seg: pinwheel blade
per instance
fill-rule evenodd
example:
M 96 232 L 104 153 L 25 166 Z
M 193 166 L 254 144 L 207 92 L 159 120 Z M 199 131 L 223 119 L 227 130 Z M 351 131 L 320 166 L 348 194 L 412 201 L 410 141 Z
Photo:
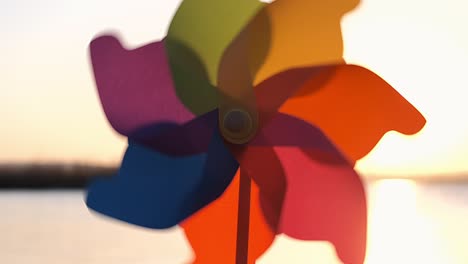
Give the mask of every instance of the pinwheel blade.
M 329 241 L 334 245 L 339 256 L 344 263 L 362 264 L 364 260 L 366 244 L 367 211 L 365 193 L 361 180 L 353 168 L 352 164 L 318 128 L 300 119 L 279 113 L 264 127 L 262 131 L 240 155 L 236 155 L 242 169 L 247 170 L 259 187 L 263 214 L 275 232 L 282 233 L 297 239 L 306 240 L 322 240 Z
M 316 80 L 314 89 L 319 89 L 326 81 L 326 76 L 320 75 L 322 71 L 323 67 L 318 66 L 316 67 L 301 68 L 288 70 L 277 74 L 258 84 L 255 88 L 255 96 L 257 101 L 256 104 L 261 116 L 260 122 L 264 123 L 268 121 L 271 117 L 276 115 L 279 109 L 288 99 L 296 94 L 300 88 L 304 86 L 306 82 L 313 78 Z M 313 88 L 308 88 L 313 92 Z M 321 76 L 320 79 L 317 77 Z
M 187 156 L 206 152 L 213 139 L 212 138 L 215 132 L 218 133 L 218 111 L 214 110 L 203 115 L 197 117 L 181 125 L 173 123 L 158 123 L 141 128 L 137 130 L 129 136 L 129 139 L 144 146 L 167 155 L 174 156 Z
M 243 0 L 227 0 L 223 1 L 215 0 L 186 0 L 181 3 L 172 21 L 168 31 L 168 39 L 172 40 L 192 50 L 207 73 L 207 81 L 215 85 L 217 82 L 218 66 L 222 55 L 226 48 L 240 31 L 264 4 L 259 1 Z M 171 56 L 176 54 L 169 54 Z
M 297 239 L 308 240 L 328 241 L 333 244 L 339 257 L 343 263 L 356 264 L 363 264 L 366 250 L 367 222 L 367 212 L 365 192 L 360 178 L 350 164 L 343 164 L 325 163 L 307 155 L 307 149 L 284 147 L 274 147 L 284 168 L 287 184 L 287 189 L 282 209 L 279 227 L 280 232 Z M 335 155 L 340 156 L 339 151 Z M 318 154 L 314 151 L 314 156 Z
M 351 164 L 320 130 L 300 119 L 283 114 L 277 113 L 262 129 L 260 133 L 246 146 L 229 145 L 242 169 L 250 175 L 257 189 L 256 201 L 260 202 L 261 215 L 259 223 L 268 227 L 269 232 L 276 234 L 283 233 L 296 239 L 309 240 L 327 240 L 334 244 L 339 256 L 345 263 L 361 264 L 365 255 L 367 214 L 365 194 L 359 176 L 355 173 Z M 255 230 L 251 224 L 249 240 L 249 244 L 253 242 Z M 297 163 L 292 162 L 297 158 Z
M 180 100 L 190 111 L 196 115 L 200 115 L 213 110 L 217 107 L 218 99 L 216 89 L 213 84 L 211 84 L 206 71 L 205 66 L 193 49 L 179 40 L 167 37 L 165 42 L 167 43 L 166 49 L 169 58 L 169 62 L 174 83 L 175 92 Z
M 238 173 L 221 197 L 186 220 L 181 225 L 184 229 L 186 236 L 194 251 L 195 257 L 193 264 L 217 263 L 236 264 L 238 245 L 238 223 L 240 173 Z M 257 258 L 263 254 L 270 246 L 273 242 L 276 234 L 271 228 L 266 220 L 262 209 L 260 206 L 260 198 L 259 189 L 256 183 L 252 181 L 250 196 L 250 212 L 248 213 L 250 222 L 247 227 L 248 233 L 248 241 L 240 242 L 248 246 L 247 250 L 246 263 L 253 264 Z
M 143 227 L 159 229 L 168 228 L 177 224 L 216 199 L 221 195 L 230 183 L 239 165 L 225 147 L 219 132 L 213 130 L 211 141 L 206 152 L 184 157 L 171 156 L 130 141 L 121 168 L 116 176 L 109 178 L 98 178 L 91 183 L 88 190 L 87 201 L 88 208 L 110 217 Z
M 115 36 L 102 36 L 93 40 L 90 45 L 90 53 L 96 84 L 104 111 L 112 127 L 121 134 L 127 136 L 144 127 L 159 122 L 170 122 L 181 123 L 189 120 L 194 116 L 179 100 L 175 93 L 165 49 L 165 42 L 152 43 L 134 50 L 126 50 Z
M 280 107 L 279 111 L 300 118 L 320 128 L 332 141 L 351 161 L 356 161 L 369 153 L 386 132 L 394 130 L 404 134 L 414 134 L 420 131 L 425 124 L 425 120 L 421 113 L 384 80 L 374 73 L 362 67 L 354 65 L 335 65 L 324 68 L 322 73 L 328 80 L 317 90 L 315 80 L 322 81 L 320 76 L 313 78 L 298 90 L 295 95 Z
M 274 116 L 276 112 L 284 113 L 301 119 L 320 128 L 345 155 L 350 160 L 354 162 L 363 157 L 371 151 L 385 133 L 392 130 L 406 134 L 415 134 L 423 128 L 425 120 L 421 113 L 385 81 L 374 73 L 362 67 L 354 65 L 339 64 L 335 65 L 289 70 L 259 84 L 256 88 L 257 105 L 265 117 L 263 122 L 268 122 L 270 116 Z M 297 82 L 292 82 L 291 86 L 281 89 L 279 84 L 292 79 L 295 75 Z
M 262 34 L 270 36 L 268 55 L 256 74 L 255 83 L 256 84 L 274 75 L 289 69 L 336 63 L 343 63 L 343 44 L 340 21 L 344 15 L 358 4 L 359 0 L 322 1 L 300 0 L 277 0 L 263 8 L 257 17 L 266 17 L 269 23 L 265 24 L 260 21 L 264 19 L 257 20 L 253 19 L 249 25 L 251 31 L 256 35 L 256 40 L 251 41 L 252 50 L 257 50 L 265 44 L 258 41 Z
M 272 232 L 276 234 L 278 229 L 278 224 L 281 214 L 281 210 L 287 183 L 285 177 L 283 168 L 273 148 L 269 145 L 264 146 L 252 144 L 247 145 L 249 146 L 243 147 L 231 146 L 231 151 L 233 152 L 241 167 L 251 178 L 257 187 L 259 194 L 259 200 L 263 215 L 262 219 Z
M 219 103 L 217 87 L 218 69 L 222 55 L 226 48 L 257 11 L 264 4 L 258 1 L 242 0 L 219 1 L 215 0 L 187 0 L 182 2 L 170 25 L 166 40 L 169 59 L 177 93 L 184 105 L 197 115 L 202 114 L 217 108 Z

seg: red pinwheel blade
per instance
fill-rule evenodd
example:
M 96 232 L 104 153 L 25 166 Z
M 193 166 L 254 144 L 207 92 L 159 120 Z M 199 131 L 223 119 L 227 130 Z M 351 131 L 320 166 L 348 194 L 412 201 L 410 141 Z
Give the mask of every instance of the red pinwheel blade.
M 242 148 L 235 146 L 231 146 L 231 150 L 240 164 L 241 168 L 250 176 L 254 183 L 258 188 L 263 216 L 264 222 L 268 225 L 272 232 L 276 233 L 277 231 L 280 214 L 287 183 L 282 165 L 276 154 L 271 146 L 257 146 L 250 143 L 248 147 Z
M 349 164 L 337 164 L 323 163 L 307 156 L 307 148 L 305 151 L 298 148 L 279 147 L 275 149 L 285 169 L 286 179 L 288 185 L 282 209 L 282 214 L 279 231 L 295 238 L 306 240 L 319 240 L 330 241 L 335 247 L 337 253 L 343 263 L 358 264 L 364 263 L 366 249 L 367 213 L 365 193 L 361 179 Z
M 279 113 L 263 127 L 262 131 L 240 155 L 236 155 L 241 167 L 248 172 L 259 186 L 261 206 L 265 219 L 276 233 L 282 233 L 295 238 L 305 240 L 325 240 L 333 243 L 339 256 L 344 263 L 363 264 L 366 246 L 366 236 L 367 214 L 365 194 L 361 180 L 351 164 L 320 130 L 305 121 Z
M 170 122 L 181 123 L 192 119 L 193 115 L 179 100 L 175 92 L 166 54 L 164 42 L 157 42 L 132 50 L 126 50 L 121 44 L 118 39 L 112 36 L 102 36 L 93 40 L 90 45 L 90 52 L 96 84 L 104 111 L 112 127 L 122 135 L 128 136 L 137 130 L 158 122 Z

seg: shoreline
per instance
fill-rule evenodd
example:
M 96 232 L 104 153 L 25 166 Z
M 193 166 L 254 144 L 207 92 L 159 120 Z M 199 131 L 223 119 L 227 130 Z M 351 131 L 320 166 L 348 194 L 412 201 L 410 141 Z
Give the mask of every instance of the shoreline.
M 101 176 L 109 176 L 114 175 L 117 171 L 116 167 L 81 165 L 44 164 L 30 164 L 26 165 L 8 165 L 0 166 L 0 189 L 51 189 L 55 188 L 68 189 L 84 188 L 92 177 Z
M 97 176 L 111 176 L 117 174 L 118 168 L 113 166 L 84 165 L 82 164 L 23 164 L 21 165 L 15 164 L 0 165 L 0 190 L 9 189 L 80 189 L 85 188 L 90 179 Z M 363 180 L 370 183 L 382 180 L 412 180 L 419 183 L 428 184 L 461 184 L 468 183 L 468 173 L 452 174 L 419 176 L 403 177 L 399 176 L 383 175 L 378 176 L 374 175 L 363 175 Z

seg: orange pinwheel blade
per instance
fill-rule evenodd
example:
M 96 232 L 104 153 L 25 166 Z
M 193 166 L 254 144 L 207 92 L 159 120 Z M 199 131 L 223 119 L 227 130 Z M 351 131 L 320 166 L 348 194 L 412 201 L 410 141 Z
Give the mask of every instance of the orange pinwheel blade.
M 358 4 L 359 0 L 322 1 L 300 0 L 277 0 L 263 8 L 256 18 L 252 20 L 249 26 L 256 37 L 252 41 L 251 45 L 253 50 L 260 50 L 265 44 L 258 40 L 268 39 L 269 46 L 268 55 L 257 73 L 256 84 L 278 73 L 288 69 L 343 62 L 343 43 L 340 22 L 345 13 L 351 10 Z M 268 23 L 264 23 L 264 17 L 267 17 Z M 263 34 L 267 37 L 258 37 Z
M 181 224 L 190 243 L 195 253 L 195 259 L 193 263 L 198 264 L 216 263 L 231 264 L 235 264 L 236 262 L 238 212 L 239 184 L 240 173 L 238 172 L 230 185 L 223 195 L 212 203 L 185 221 Z M 265 220 L 260 205 L 258 187 L 253 181 L 251 187 L 250 216 L 248 251 L 248 264 L 253 264 L 257 258 L 263 254 L 269 247 L 272 243 L 276 234 L 270 227 Z
M 348 159 L 355 161 L 363 157 L 371 151 L 386 132 L 393 130 L 405 134 L 414 134 L 421 130 L 425 124 L 425 120 L 421 113 L 385 81 L 374 73 L 360 66 L 344 64 L 322 67 L 319 73 L 314 72 L 311 78 L 298 89 L 279 107 L 279 111 L 302 119 L 320 128 L 341 151 L 345 153 Z

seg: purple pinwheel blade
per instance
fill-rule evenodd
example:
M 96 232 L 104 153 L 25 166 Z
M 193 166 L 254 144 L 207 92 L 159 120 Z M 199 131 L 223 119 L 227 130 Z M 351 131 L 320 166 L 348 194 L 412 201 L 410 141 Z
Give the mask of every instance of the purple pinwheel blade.
M 207 152 L 183 157 L 173 157 L 131 141 L 123 160 L 122 166 L 117 175 L 111 178 L 99 178 L 90 183 L 86 202 L 88 207 L 104 215 L 139 226 L 157 229 L 169 228 L 179 223 L 219 197 L 231 182 L 238 168 L 238 164 L 226 148 L 222 138 L 217 129 L 211 132 L 212 136 Z
M 277 112 L 276 114 L 270 114 L 270 120 L 264 123 L 261 130 L 250 143 L 251 146 L 276 147 L 298 147 L 302 149 L 319 161 L 322 162 L 332 162 L 338 164 L 349 164 L 347 160 L 329 140 L 319 128 L 293 116 Z
M 143 127 L 137 130 L 128 136 L 130 140 L 159 152 L 173 156 L 185 156 L 203 153 L 206 152 L 212 139 L 213 134 L 215 130 L 218 130 L 218 111 L 214 110 L 203 115 L 197 117 L 181 125 L 173 123 L 158 123 Z
M 182 123 L 192 118 L 193 114 L 181 103 L 176 95 L 166 54 L 164 42 L 157 42 L 132 50 L 126 50 L 121 44 L 118 39 L 112 36 L 102 36 L 93 40 L 90 45 L 90 54 L 97 88 L 104 111 L 112 127 L 121 134 L 126 136 L 143 127 L 159 122 L 169 122 Z

